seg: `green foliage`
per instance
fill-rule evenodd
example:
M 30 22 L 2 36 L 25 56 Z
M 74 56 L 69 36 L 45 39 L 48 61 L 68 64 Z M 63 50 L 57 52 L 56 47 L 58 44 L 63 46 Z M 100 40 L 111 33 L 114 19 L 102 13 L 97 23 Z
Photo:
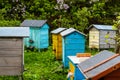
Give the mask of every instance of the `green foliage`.
M 114 21 L 114 23 L 113 28 L 116 29 L 116 34 L 115 38 L 116 42 L 116 47 L 115 52 L 120 54 L 120 16 L 118 16 L 116 21 Z
M 43 19 L 50 18 L 51 14 L 52 11 L 53 13 L 54 6 L 53 1 L 43 0 L 30 0 L 29 3 L 30 1 L 29 5 L 27 2 L 29 1 L 24 2 L 27 4 L 28 8 L 27 7 L 27 12 L 33 15 L 34 15 L 33 19 Z M 28 17 L 29 17 L 29 15 L 25 15 Z
M 115 19 L 115 15 L 116 16 L 119 14 L 120 8 L 119 0 L 114 0 L 114 4 L 113 1 L 113 0 L 78 0 L 64 0 L 61 5 L 59 2 L 58 4 L 57 0 L 22 0 L 16 0 L 20 2 L 14 2 L 11 0 L 4 0 L 6 1 L 1 0 L 0 7 L 1 5 L 0 11 L 1 11 L 0 15 L 0 19 L 5 20 L 3 19 L 10 20 L 18 20 L 22 21 L 25 19 L 47 19 L 50 26 L 52 26 L 53 29 L 59 27 L 67 27 L 65 28 L 73 27 L 83 32 L 83 30 L 91 24 L 113 24 L 113 19 Z M 61 9 L 56 9 L 56 5 L 59 6 L 59 8 Z M 23 11 L 22 13 L 23 8 L 25 8 L 25 12 Z M 23 7 L 18 6 L 20 5 L 23 5 Z M 14 7 L 15 7 L 16 7 L 15 10 Z M 17 8 L 18 8 L 17 11 L 16 8 Z M 60 5 L 62 6 L 61 8 Z M 23 15 L 24 13 L 24 17 Z M 27 7 L 24 7 L 25 6 Z
M 13 26 L 19 26 L 21 22 L 17 20 L 10 20 L 12 21 L 6 20 L 0 20 L 0 24 L 1 28 L 3 25 L 3 27 L 8 26 L 8 27 Z
M 89 22 L 88 18 L 91 14 L 88 10 L 88 8 L 84 7 L 82 9 L 78 9 L 77 12 L 74 12 L 73 16 L 74 14 L 73 20 L 74 18 L 74 23 L 78 24 L 76 25 L 75 28 L 81 31 L 85 31 L 83 30 L 88 26 Z

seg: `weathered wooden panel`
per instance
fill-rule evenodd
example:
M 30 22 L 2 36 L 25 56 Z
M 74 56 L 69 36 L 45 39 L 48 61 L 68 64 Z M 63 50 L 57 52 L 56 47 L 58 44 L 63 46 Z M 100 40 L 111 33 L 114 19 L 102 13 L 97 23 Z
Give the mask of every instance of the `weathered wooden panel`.
M 57 49 L 56 48 L 56 42 L 57 38 L 56 37 L 57 35 L 56 34 L 52 34 L 52 38 L 53 50 Z
M 106 76 L 105 75 L 104 80 L 120 80 L 120 69 L 118 69 L 112 72 Z
M 41 27 L 40 32 L 40 45 L 39 43 L 40 47 L 38 47 L 42 49 L 43 48 L 48 48 L 49 44 L 49 36 L 48 29 L 42 29 Z M 37 34 L 37 33 L 36 32 L 36 34 Z M 37 39 L 36 38 L 36 40 L 37 40 Z M 38 42 L 39 42 L 39 41 L 38 40 Z
M 15 66 L 13 67 L 17 66 L 21 66 L 22 61 L 21 58 L 23 56 L 0 56 L 0 68 L 3 67 L 12 67 Z
M 89 48 L 99 48 L 99 31 L 95 29 L 95 30 L 90 31 L 89 34 Z
M 55 49 L 54 44 L 54 35 L 52 33 L 52 49 L 54 50 Z
M 21 67 L 0 67 L 0 75 L 21 75 L 22 73 Z
M 89 45 L 89 48 L 99 48 L 99 45 Z
M 4 56 L 17 55 L 21 55 L 22 51 L 21 49 L 23 48 L 17 49 L 8 48 L 10 49 L 5 48 L 3 49 L 0 48 L 0 56 Z
M 34 47 L 38 49 L 41 49 L 48 48 L 49 44 L 49 26 L 45 23 L 44 25 L 40 26 L 34 26 L 36 25 L 32 26 L 27 26 L 30 27 L 30 32 L 29 30 L 30 34 L 30 37 L 25 39 L 24 42 L 26 47 L 30 47 L 30 46 Z M 33 42 L 34 43 L 30 43 L 29 40 L 32 40 Z
M 100 48 L 115 48 L 115 42 L 114 38 L 116 34 L 116 32 L 114 31 L 100 31 Z M 108 33 L 109 37 L 107 39 L 106 36 Z
M 21 48 L 22 46 L 22 39 L 16 38 L 11 38 L 13 39 L 9 38 L 0 38 L 0 49 L 9 48 L 13 48 L 11 49 L 16 48 Z
M 120 80 L 120 78 L 118 77 L 109 77 L 107 78 L 103 79 L 105 80 Z M 102 78 L 101 80 L 103 80 Z
M 55 52 L 56 56 L 56 59 L 61 59 L 62 57 L 62 38 L 60 34 L 57 35 L 56 46 L 56 54 Z
M 14 38 L 10 37 L 10 38 L 5 37 L 1 37 L 0 40 L 0 75 L 21 75 L 22 74 L 23 66 L 24 62 L 23 64 L 23 38 L 13 37 Z

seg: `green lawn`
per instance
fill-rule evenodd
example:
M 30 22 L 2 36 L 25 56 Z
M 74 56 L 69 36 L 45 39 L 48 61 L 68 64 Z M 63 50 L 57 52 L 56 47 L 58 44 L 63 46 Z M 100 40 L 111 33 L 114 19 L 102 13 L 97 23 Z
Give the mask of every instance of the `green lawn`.
M 67 77 L 66 79 L 68 69 L 66 69 L 58 68 L 62 65 L 62 61 L 61 60 L 59 61 L 56 60 L 53 51 L 52 53 L 52 48 L 50 47 L 46 50 L 41 50 L 41 52 L 39 52 L 36 50 L 32 51 L 25 49 L 24 55 L 24 59 L 25 65 L 24 64 L 25 69 L 24 67 L 25 70 L 23 74 L 23 76 L 24 80 L 67 80 Z M 1 75 L 0 80 L 19 80 L 19 77 L 17 76 L 2 76 Z M 87 52 L 93 53 L 91 54 L 94 55 L 99 51 L 95 49 L 91 50 L 90 49 L 86 49 L 86 53 Z
M 25 72 L 24 70 L 23 76 L 24 80 L 67 80 L 66 77 L 67 73 L 67 69 L 62 70 L 64 69 L 60 68 L 59 67 L 61 66 L 62 62 L 60 61 L 55 60 L 55 57 L 52 51 L 51 47 L 49 47 L 48 50 L 43 50 L 40 52 L 39 52 L 36 50 L 32 51 L 28 50 L 25 50 L 24 57 L 25 63 L 24 68 L 25 66 Z M 18 80 L 20 79 L 16 76 L 2 76 L 1 75 L 0 80 Z

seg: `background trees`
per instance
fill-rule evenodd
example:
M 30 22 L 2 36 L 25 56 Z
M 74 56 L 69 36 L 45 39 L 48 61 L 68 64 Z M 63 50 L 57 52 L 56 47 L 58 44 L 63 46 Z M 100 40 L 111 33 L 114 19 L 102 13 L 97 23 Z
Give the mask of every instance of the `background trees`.
M 76 0 L 78 1 L 74 0 L 0 0 L 0 21 L 7 20 L 11 21 L 12 20 L 20 21 L 21 22 L 25 19 L 46 19 L 48 20 L 48 24 L 52 27 L 50 28 L 53 29 L 59 27 L 67 27 L 65 28 L 73 27 L 83 32 L 90 24 L 107 24 L 111 25 L 113 24 L 113 20 L 119 15 L 120 8 L 120 1 L 118 0 Z M 16 24 L 15 22 L 13 25 Z M 0 24 L 4 25 L 1 23 L 0 23 Z
M 116 41 L 116 45 L 115 52 L 120 54 L 120 16 L 118 16 L 116 20 L 114 22 L 113 29 L 117 30 L 116 31 L 116 35 L 115 39 Z

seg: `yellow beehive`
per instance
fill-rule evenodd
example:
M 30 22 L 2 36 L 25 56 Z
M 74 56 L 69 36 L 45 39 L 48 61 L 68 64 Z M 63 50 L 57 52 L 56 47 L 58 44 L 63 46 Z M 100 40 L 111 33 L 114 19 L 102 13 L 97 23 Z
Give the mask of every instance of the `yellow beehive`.
M 60 32 L 64 31 L 66 28 L 58 28 L 56 29 L 52 31 L 51 30 L 52 36 L 52 42 L 53 50 L 55 54 L 56 59 L 61 59 L 62 57 L 62 38 L 60 34 Z
M 56 45 L 55 43 L 57 35 L 56 34 L 52 34 L 52 47 L 53 51 L 55 51 Z

